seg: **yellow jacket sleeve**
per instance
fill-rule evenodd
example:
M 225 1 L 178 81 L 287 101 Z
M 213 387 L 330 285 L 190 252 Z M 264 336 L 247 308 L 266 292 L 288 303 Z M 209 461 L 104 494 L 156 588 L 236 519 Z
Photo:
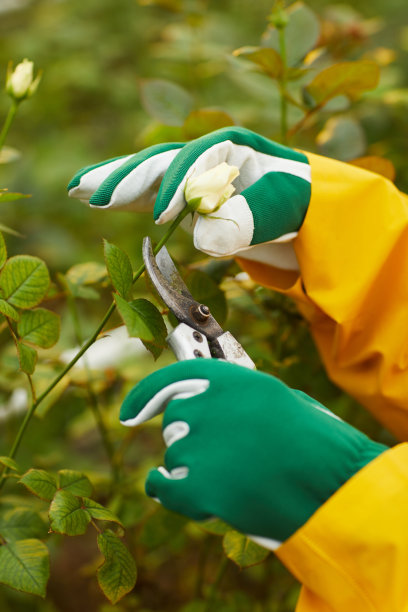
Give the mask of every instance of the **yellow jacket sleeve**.
M 308 323 L 330 378 L 364 405 L 401 440 L 408 440 L 408 198 L 386 179 L 363 169 L 307 153 L 312 169 L 312 197 L 305 220 L 294 242 L 300 273 L 285 271 L 241 258 L 239 263 L 257 282 L 293 297 Z M 402 444 L 381 455 L 352 478 L 315 513 L 306 524 L 275 552 L 303 585 L 297 612 L 332 612 L 355 611 L 408 612 L 408 444 Z
M 408 343 L 407 339 L 408 319 L 408 197 L 397 190 L 393 183 L 381 176 L 354 166 L 308 153 L 312 171 L 312 195 L 306 218 L 294 242 L 294 246 L 300 268 L 300 275 L 240 258 L 240 265 L 259 283 L 292 296 L 306 318 L 330 378 L 364 405 L 399 439 L 408 441 Z

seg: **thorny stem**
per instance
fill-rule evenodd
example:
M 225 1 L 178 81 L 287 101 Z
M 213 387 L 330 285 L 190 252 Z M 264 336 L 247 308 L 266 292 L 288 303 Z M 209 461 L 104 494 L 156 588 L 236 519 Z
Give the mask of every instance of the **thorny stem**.
M 3 147 L 9 130 L 16 114 L 19 104 L 14 98 L 13 100 L 3 125 L 0 135 L 0 152 Z
M 115 302 L 112 302 L 101 322 L 88 340 L 77 353 L 73 358 L 55 378 L 45 390 L 32 404 L 25 416 L 15 438 L 8 456 L 13 459 L 17 452 L 27 427 L 37 408 L 41 403 L 86 352 L 88 349 L 96 340 L 115 310 Z M 186 206 L 179 214 L 173 222 L 167 231 L 158 243 L 154 250 L 154 254 L 157 254 L 161 247 L 165 244 L 177 227 L 190 211 Z M 141 276 L 145 269 L 145 265 L 143 263 L 134 275 L 133 284 Z M 0 489 L 2 488 L 6 479 L 5 477 L 8 471 L 7 465 L 5 466 L 0 477 Z

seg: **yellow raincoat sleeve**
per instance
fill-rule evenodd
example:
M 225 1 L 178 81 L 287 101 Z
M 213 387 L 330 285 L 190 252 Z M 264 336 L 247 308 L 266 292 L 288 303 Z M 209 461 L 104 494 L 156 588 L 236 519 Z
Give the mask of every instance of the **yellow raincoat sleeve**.
M 259 283 L 291 296 L 307 320 L 330 378 L 359 401 L 400 440 L 408 440 L 408 198 L 384 177 L 344 163 L 307 153 L 312 170 L 312 197 L 305 220 L 294 243 L 301 273 L 285 271 L 241 258 L 240 265 Z M 376 611 L 387 612 L 406 612 L 408 606 L 408 445 L 402 444 L 380 456 L 357 474 L 318 510 L 303 527 L 277 550 L 277 554 L 304 586 L 297 608 L 298 612 Z

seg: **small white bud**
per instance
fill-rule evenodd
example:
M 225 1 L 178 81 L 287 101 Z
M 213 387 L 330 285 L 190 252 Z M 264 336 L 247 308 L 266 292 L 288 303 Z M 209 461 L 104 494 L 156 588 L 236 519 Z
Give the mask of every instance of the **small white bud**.
M 41 78 L 41 72 L 38 73 L 35 79 L 34 76 L 34 63 L 25 58 L 23 61 L 16 66 L 14 70 L 11 62 L 9 63 L 6 82 L 6 92 L 17 101 L 21 101 L 26 98 L 30 97 L 35 93 Z
M 237 167 L 231 166 L 225 162 L 223 162 L 198 176 L 192 176 L 187 180 L 184 193 L 187 204 L 191 209 L 201 214 L 208 214 L 214 212 L 219 209 L 224 202 L 231 197 L 235 190 L 232 181 L 239 175 L 239 171 Z

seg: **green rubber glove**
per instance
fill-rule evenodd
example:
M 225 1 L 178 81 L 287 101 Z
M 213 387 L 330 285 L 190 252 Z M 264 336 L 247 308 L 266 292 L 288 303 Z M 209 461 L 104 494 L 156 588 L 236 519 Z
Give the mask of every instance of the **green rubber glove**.
M 286 242 L 295 236 L 304 219 L 310 199 L 311 189 L 310 165 L 305 155 L 271 141 L 246 129 L 238 127 L 230 127 L 221 129 L 183 145 L 179 143 L 157 145 L 132 156 L 127 156 L 85 168 L 77 173 L 68 186 L 69 195 L 89 202 L 92 207 L 123 207 L 138 210 L 153 210 L 156 223 L 161 224 L 174 219 L 185 206 L 184 190 L 187 178 L 201 174 L 223 162 L 238 167 L 240 174 L 234 181 L 235 193 L 211 216 L 195 216 L 192 229 L 196 248 L 214 256 L 233 255 L 256 245 L 274 242 Z
M 293 390 L 272 376 L 214 359 L 199 359 L 179 362 L 156 372 L 142 381 L 127 395 L 121 409 L 120 421 L 127 426 L 137 425 L 165 410 L 163 422 L 163 436 L 168 448 L 165 455 L 165 467 L 149 472 L 145 491 L 169 509 L 199 521 L 215 515 L 269 548 L 275 548 L 305 523 L 312 514 L 352 476 L 386 449 L 338 418 L 320 404 L 302 392 Z

